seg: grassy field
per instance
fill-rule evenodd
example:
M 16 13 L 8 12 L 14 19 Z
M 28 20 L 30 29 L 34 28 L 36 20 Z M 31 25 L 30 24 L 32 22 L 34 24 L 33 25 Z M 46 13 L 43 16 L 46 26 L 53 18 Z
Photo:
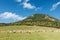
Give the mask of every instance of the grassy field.
M 6 31 L 11 30 L 23 30 L 21 31 L 26 30 L 58 30 L 55 28 L 45 27 L 33 26 L 7 26 L 5 27 L 0 27 L 0 40 L 60 40 L 60 32 L 30 32 L 32 33 L 28 32 L 11 32 L 11 33 Z M 6 32 L 1 32 L 1 31 L 5 31 Z
M 4 27 L 0 26 L 0 31 L 4 31 L 11 30 L 54 30 L 58 28 L 45 27 L 39 26 L 2 26 Z

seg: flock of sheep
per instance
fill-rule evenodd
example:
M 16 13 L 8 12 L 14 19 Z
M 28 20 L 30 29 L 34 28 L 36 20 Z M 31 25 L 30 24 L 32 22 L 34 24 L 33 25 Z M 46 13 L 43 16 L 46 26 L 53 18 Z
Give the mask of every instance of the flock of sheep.
M 27 33 L 38 32 L 60 32 L 60 29 L 55 29 L 57 30 L 12 30 L 4 31 L 0 31 L 0 32 L 4 32 L 15 33 L 20 32 L 21 33 L 26 32 Z

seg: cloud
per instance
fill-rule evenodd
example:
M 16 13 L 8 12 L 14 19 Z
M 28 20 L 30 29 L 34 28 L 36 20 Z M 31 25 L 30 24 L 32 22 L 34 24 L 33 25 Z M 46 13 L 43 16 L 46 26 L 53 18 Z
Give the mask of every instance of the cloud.
M 55 3 L 57 4 L 53 4 L 51 9 L 49 10 L 51 11 L 55 10 L 58 6 L 59 4 L 60 6 L 60 2 Z
M 23 2 L 20 2 L 20 5 L 22 5 L 23 6 L 23 8 L 26 8 L 26 9 L 34 9 L 35 11 L 41 10 L 42 8 L 41 7 L 37 7 L 33 5 L 31 3 L 29 3 L 30 0 L 23 0 Z M 21 0 L 22 1 L 22 0 Z
M 27 17 L 19 17 L 21 16 L 14 14 L 16 13 L 9 12 L 5 12 L 0 14 L 0 19 L 11 19 L 15 21 L 17 21 L 25 19 Z
M 34 6 L 29 3 L 24 3 L 23 6 L 24 8 L 33 9 L 36 7 Z
M 25 0 L 23 3 L 23 8 L 32 9 L 36 8 L 36 7 L 29 3 L 27 2 L 30 0 Z

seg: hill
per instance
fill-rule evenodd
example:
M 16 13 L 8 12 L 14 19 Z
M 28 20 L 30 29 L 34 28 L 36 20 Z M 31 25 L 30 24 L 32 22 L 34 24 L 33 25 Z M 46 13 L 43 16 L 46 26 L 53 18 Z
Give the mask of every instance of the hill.
M 48 15 L 44 14 L 34 14 L 21 21 L 13 23 L 13 24 L 18 25 L 22 25 L 35 26 L 42 26 L 51 27 L 55 27 L 59 28 L 60 24 L 59 26 L 60 22 L 58 19 L 57 19 Z

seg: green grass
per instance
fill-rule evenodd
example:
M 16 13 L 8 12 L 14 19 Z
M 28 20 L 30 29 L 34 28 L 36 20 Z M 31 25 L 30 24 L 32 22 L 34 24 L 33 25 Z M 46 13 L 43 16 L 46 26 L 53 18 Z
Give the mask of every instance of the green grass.
M 0 40 L 60 40 L 60 33 L 58 32 L 48 32 L 50 33 L 46 32 L 37 32 L 39 33 L 35 32 L 30 34 L 28 33 L 0 33 Z
M 0 32 L 0 40 L 60 40 L 60 32 L 34 32 L 30 33 L 24 32 L 17 32 L 15 33 L 11 32 L 13 33 L 5 32 Z M 44 30 L 42 29 L 47 30 L 45 29 L 49 30 L 47 29 L 51 30 L 55 30 L 56 28 L 45 27 L 33 26 L 7 26 L 5 27 L 0 27 L 0 31 L 15 30 Z
M 51 30 L 58 29 L 56 28 L 47 27 L 35 26 L 3 26 L 5 27 L 0 27 L 0 31 L 3 30 L 1 31 L 13 30 L 43 30 L 47 29 Z

